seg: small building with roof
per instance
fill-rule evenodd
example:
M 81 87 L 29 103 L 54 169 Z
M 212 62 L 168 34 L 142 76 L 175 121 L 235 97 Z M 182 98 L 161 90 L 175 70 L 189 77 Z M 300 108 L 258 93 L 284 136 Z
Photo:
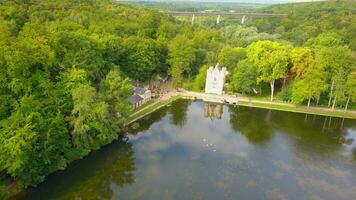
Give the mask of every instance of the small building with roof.
M 136 108 L 143 104 L 144 103 L 150 100 L 151 100 L 152 96 L 151 90 L 148 89 L 148 88 L 140 86 L 141 85 L 137 84 L 135 85 L 134 86 L 133 95 L 131 96 L 130 101 L 133 107 Z
M 140 96 L 136 94 L 132 95 L 130 98 L 130 102 L 133 107 L 136 108 L 143 104 L 143 98 Z

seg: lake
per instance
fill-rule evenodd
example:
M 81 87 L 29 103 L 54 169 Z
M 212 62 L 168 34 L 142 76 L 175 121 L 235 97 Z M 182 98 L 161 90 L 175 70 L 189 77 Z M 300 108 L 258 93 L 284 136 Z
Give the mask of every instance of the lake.
M 89 199 L 187 199 L 303 199 L 355 199 L 356 192 L 356 120 L 301 114 L 263 109 L 215 104 L 196 101 L 178 100 L 171 105 L 152 114 L 132 125 L 127 136 L 91 154 L 84 159 L 73 163 L 65 170 L 49 176 L 44 183 L 29 191 L 23 199 L 43 200 L 58 199 L 84 200 Z

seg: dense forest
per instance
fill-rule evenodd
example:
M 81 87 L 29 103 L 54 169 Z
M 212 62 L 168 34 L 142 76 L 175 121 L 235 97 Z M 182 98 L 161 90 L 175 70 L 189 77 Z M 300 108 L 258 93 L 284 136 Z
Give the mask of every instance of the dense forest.
M 330 0 L 332 1 L 320 2 L 312 2 L 289 4 L 276 5 L 269 7 L 259 9 L 258 12 L 279 13 L 284 13 L 289 15 L 287 17 L 280 19 L 259 19 L 250 24 L 257 27 L 259 31 L 264 32 L 280 34 L 287 40 L 292 42 L 297 45 L 303 45 L 310 38 L 326 32 L 333 32 L 338 34 L 347 45 L 354 51 L 356 50 L 356 39 L 355 35 L 356 31 L 356 4 L 354 0 Z
M 41 183 L 47 175 L 64 168 L 72 161 L 83 157 L 118 138 L 129 114 L 132 109 L 129 101 L 132 91 L 131 81 L 149 82 L 157 74 L 165 74 L 171 76 L 173 87 L 183 87 L 200 92 L 204 89 L 206 69 L 210 66 L 219 63 L 230 71 L 227 92 L 258 96 L 270 95 L 271 100 L 276 99 L 307 105 L 316 104 L 324 106 L 345 108 L 355 106 L 356 99 L 355 40 L 355 5 L 349 0 L 325 2 L 312 4 L 308 3 L 281 5 L 263 8 L 265 12 L 289 13 L 287 18 L 253 20 L 244 25 L 240 25 L 227 20 L 219 25 L 197 23 L 193 25 L 189 22 L 179 20 L 158 11 L 115 2 L 108 0 L 1 0 L 0 6 L 0 200 L 10 190 L 14 190 L 13 186 L 24 188 Z
M 46 175 L 64 168 L 72 161 L 83 157 L 93 150 L 97 149 L 118 137 L 130 109 L 129 98 L 132 92 L 131 80 L 147 81 L 155 72 L 166 72 L 168 66 L 166 62 L 168 51 L 166 42 L 180 33 L 194 30 L 175 23 L 173 19 L 154 11 L 114 3 L 110 1 L 94 0 L 59 0 L 55 1 L 34 0 L 0 1 L 0 147 L 0 195 L 5 197 L 5 191 L 15 185 L 21 187 L 34 186 L 43 181 Z

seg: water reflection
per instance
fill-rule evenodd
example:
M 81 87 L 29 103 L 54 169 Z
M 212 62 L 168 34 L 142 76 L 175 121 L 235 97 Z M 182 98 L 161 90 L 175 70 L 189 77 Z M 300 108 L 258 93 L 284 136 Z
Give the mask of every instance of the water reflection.
M 210 118 L 212 120 L 217 119 L 221 119 L 223 112 L 223 105 L 221 104 L 208 102 L 204 102 L 204 117 Z
M 273 132 L 272 131 L 274 126 L 273 117 L 273 111 L 269 110 L 251 108 L 243 107 L 234 107 L 230 106 L 229 108 L 230 118 L 230 122 L 232 129 L 239 133 L 240 133 L 246 137 L 250 143 L 255 144 L 262 144 L 268 141 L 271 136 Z
M 39 186 L 35 190 L 31 191 L 26 199 L 40 200 L 43 199 L 89 199 L 112 199 L 114 196 L 114 188 L 123 186 L 127 184 L 131 184 L 135 182 L 135 173 L 134 152 L 132 148 L 132 144 L 122 141 L 117 141 L 97 152 L 92 153 L 91 155 L 84 159 L 76 162 L 69 166 L 65 171 L 54 174 L 47 178 L 46 182 Z
M 172 124 L 173 124 L 179 127 L 183 127 L 186 122 L 187 118 L 187 113 L 188 107 L 190 103 L 190 101 L 175 101 L 171 107 L 170 105 L 170 110 L 172 115 L 171 120 Z
M 230 106 L 200 102 L 176 101 L 170 106 L 142 119 L 130 128 L 128 143 L 119 142 L 108 147 L 73 165 L 68 169 L 51 177 L 30 195 L 28 199 L 331 199 L 352 199 L 356 194 L 356 120 L 343 119 L 243 107 Z
M 154 123 L 158 122 L 165 116 L 166 116 L 169 109 L 169 107 L 165 107 L 155 111 L 155 113 L 154 114 L 146 116 L 137 122 L 132 123 L 128 128 L 127 126 L 127 132 L 131 134 L 135 134 L 139 132 L 143 132 L 148 130 Z

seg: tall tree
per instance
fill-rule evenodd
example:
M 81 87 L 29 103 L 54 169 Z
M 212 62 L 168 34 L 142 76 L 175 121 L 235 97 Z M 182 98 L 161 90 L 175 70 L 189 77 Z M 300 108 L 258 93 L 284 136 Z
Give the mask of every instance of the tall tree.
M 285 77 L 288 69 L 289 61 L 289 57 L 287 51 L 287 47 L 278 42 L 266 41 L 260 41 L 252 44 L 248 47 L 247 54 L 249 61 L 257 66 L 257 70 L 259 74 L 257 78 L 258 82 L 266 82 L 270 84 L 271 92 L 271 100 L 272 102 L 274 97 L 275 81 Z
M 297 79 L 301 79 L 305 78 L 305 74 L 307 73 L 309 67 L 310 67 L 313 65 L 314 61 L 313 53 L 311 49 L 310 48 L 302 47 L 295 47 L 297 48 L 293 48 L 290 54 L 291 63 L 292 65 L 291 69 Z
M 316 60 L 324 66 L 328 73 L 327 74 L 328 80 L 330 84 L 330 88 L 328 105 L 330 108 L 331 104 L 333 110 L 336 102 L 339 97 L 335 96 L 335 93 L 342 94 L 342 88 L 343 84 L 342 81 L 346 79 L 346 75 L 349 70 L 350 64 L 350 57 L 351 53 L 349 47 L 344 44 L 340 36 L 334 33 L 323 33 L 314 38 L 307 41 L 306 45 L 311 47 L 315 53 Z M 332 102 L 333 97 L 334 101 Z
M 116 119 L 117 119 L 119 115 L 121 119 L 124 119 L 123 117 L 127 117 L 128 114 L 130 109 L 129 97 L 131 96 L 132 92 L 132 86 L 128 78 L 123 77 L 123 76 L 116 68 L 108 73 L 105 80 L 103 80 L 101 89 L 104 95 L 104 97 L 109 106 L 110 113 L 112 113 Z
M 144 81 L 149 79 L 155 71 L 158 66 L 160 66 L 160 54 L 159 47 L 156 41 L 152 39 L 143 38 L 135 37 L 131 37 L 127 39 L 122 43 L 124 50 L 121 62 L 119 64 L 121 71 L 129 77 L 136 80 Z
M 347 101 L 345 107 L 345 112 L 347 111 L 348 107 L 350 101 L 356 101 L 356 71 L 352 71 L 348 76 L 346 84 L 346 93 L 348 97 L 347 96 Z
M 181 86 L 182 84 L 183 78 L 183 74 L 184 72 L 189 73 L 191 70 L 191 65 L 194 61 L 195 57 L 195 49 L 193 48 L 191 43 L 187 37 L 183 35 L 179 35 L 176 37 L 170 42 L 168 48 L 169 46 L 168 63 L 170 64 L 170 68 L 169 73 L 171 74 L 172 78 L 173 86 L 176 88 Z
M 233 73 L 231 77 L 231 88 L 235 91 L 244 93 L 251 93 L 257 85 L 257 67 L 246 59 L 239 62 Z
M 206 79 L 208 67 L 209 66 L 205 65 L 199 69 L 199 73 L 198 74 L 195 78 L 193 84 L 193 90 L 196 91 L 203 91 L 205 87 L 206 81 Z
M 101 145 L 106 144 L 116 138 L 119 130 L 116 122 L 111 119 L 108 110 L 108 104 L 104 102 L 99 98 L 98 94 L 94 88 L 87 84 L 80 84 L 72 90 L 73 106 L 72 115 L 70 121 L 73 129 L 72 133 L 73 137 L 73 143 L 76 150 L 76 154 L 81 157 L 86 155 L 93 149 L 98 149 Z
M 307 105 L 309 109 L 309 107 L 312 99 L 318 99 L 321 93 L 325 91 L 327 89 L 327 85 L 325 77 L 326 75 L 325 69 L 321 65 L 317 65 L 315 62 L 304 74 L 303 79 L 297 79 L 293 85 L 292 92 L 292 102 L 298 104 L 302 103 L 305 99 L 306 100 L 308 101 Z
M 222 48 L 218 56 L 218 61 L 220 65 L 225 67 L 229 70 L 227 71 L 233 71 L 239 61 L 245 59 L 246 57 L 246 50 L 243 48 L 238 48 L 240 47 L 233 48 L 229 46 L 226 46 Z

